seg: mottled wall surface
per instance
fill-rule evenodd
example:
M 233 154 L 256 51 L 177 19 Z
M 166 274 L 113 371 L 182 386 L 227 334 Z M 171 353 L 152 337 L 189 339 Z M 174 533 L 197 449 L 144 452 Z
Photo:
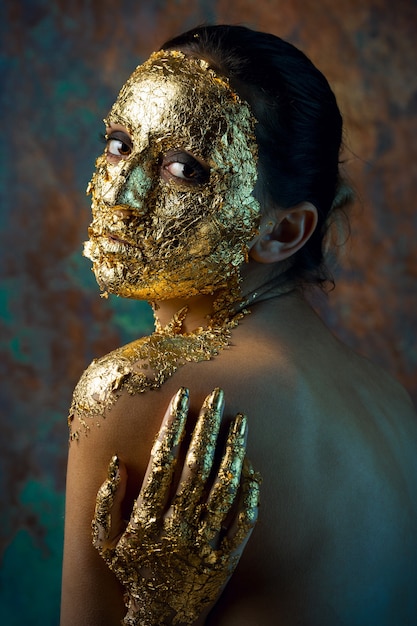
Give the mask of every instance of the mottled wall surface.
M 417 22 L 417 6 L 414 0 L 240 0 L 199 1 L 195 0 L 63 1 L 3 0 L 0 13 L 2 139 L 0 143 L 1 241 L 0 305 L 1 309 L 1 516 L 0 624 L 55 625 L 58 621 L 65 468 L 67 440 L 65 419 L 74 383 L 91 359 L 151 329 L 151 316 L 146 304 L 112 299 L 101 301 L 88 263 L 80 254 L 89 220 L 89 204 L 84 193 L 96 154 L 102 149 L 98 139 L 102 120 L 118 90 L 133 68 L 166 38 L 202 22 L 241 23 L 277 34 L 300 46 L 325 73 L 335 90 L 346 119 L 346 167 L 357 188 L 360 200 L 352 213 L 352 235 L 336 274 L 337 288 L 327 299 L 319 298 L 317 304 L 329 325 L 343 340 L 387 369 L 403 382 L 417 402 L 417 249 L 415 242 L 417 231 L 417 87 L 415 29 Z

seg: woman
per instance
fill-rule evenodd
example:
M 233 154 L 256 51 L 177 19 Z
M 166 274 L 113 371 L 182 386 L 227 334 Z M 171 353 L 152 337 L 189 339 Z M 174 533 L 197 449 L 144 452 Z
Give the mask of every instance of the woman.
M 237 569 L 215 608 L 198 622 L 220 626 L 374 624 L 409 624 L 416 615 L 417 521 L 417 426 L 414 410 L 404 390 L 387 375 L 336 341 L 302 297 L 305 285 L 325 282 L 324 252 L 328 228 L 351 196 L 338 171 L 343 122 L 327 81 L 302 53 L 279 38 L 240 27 L 217 26 L 197 28 L 167 43 L 129 78 L 106 120 L 107 152 L 98 159 L 91 185 L 93 214 L 86 251 L 102 291 L 152 301 L 155 313 L 156 333 L 94 361 L 75 390 L 70 420 L 72 442 L 69 450 L 62 624 L 118 624 L 125 613 L 121 586 L 91 543 L 89 528 L 96 496 L 110 458 L 117 453 L 124 462 L 119 470 L 114 460 L 95 518 L 95 544 L 103 554 L 114 497 L 127 520 L 142 483 L 161 415 L 180 386 L 190 389 L 189 423 L 184 441 L 186 449 L 194 421 L 206 395 L 220 384 L 226 395 L 226 416 L 244 409 L 250 422 L 249 456 L 263 476 L 261 517 Z M 197 422 L 184 475 L 173 479 L 174 500 L 167 486 L 149 499 L 161 508 L 177 507 L 174 518 L 187 511 L 189 501 L 210 508 L 212 488 L 202 453 L 206 442 L 213 451 L 222 408 L 222 393 L 214 392 Z M 244 449 L 244 427 L 238 417 L 240 435 L 226 445 L 239 465 Z M 247 517 L 240 535 L 231 533 L 229 519 L 223 534 L 241 539 L 250 531 L 251 504 L 239 507 Z M 166 615 L 139 617 L 137 623 L 179 623 L 181 614 Z M 166 418 L 171 425 L 178 415 L 187 411 L 179 397 Z M 243 472 L 242 491 L 252 489 L 256 481 L 250 471 Z M 124 564 L 113 566 L 122 581 Z M 162 434 L 165 452 L 173 447 Z M 127 492 L 115 491 L 120 480 Z M 193 478 L 204 475 L 197 489 Z M 148 499 L 142 490 L 139 507 Z M 179 449 L 180 466 L 186 453 Z M 208 421 L 203 438 L 198 434 Z

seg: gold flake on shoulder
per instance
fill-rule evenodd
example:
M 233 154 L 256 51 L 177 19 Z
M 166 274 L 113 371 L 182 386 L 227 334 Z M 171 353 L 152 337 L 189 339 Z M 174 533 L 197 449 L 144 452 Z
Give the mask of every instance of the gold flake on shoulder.
M 188 309 L 184 308 L 176 314 L 170 323 L 164 327 L 158 326 L 154 333 L 113 351 L 103 357 L 93 361 L 83 374 L 75 389 L 68 419 L 71 440 L 79 439 L 80 431 L 72 428 L 73 419 L 76 414 L 82 430 L 87 435 L 92 423 L 100 423 L 97 418 L 105 418 L 108 412 L 116 402 L 123 390 L 133 395 L 158 388 L 182 366 L 188 362 L 208 361 L 220 353 L 222 349 L 229 345 L 232 330 L 247 311 L 240 312 L 218 324 L 210 324 L 205 328 L 200 328 L 191 333 L 182 333 L 182 324 Z

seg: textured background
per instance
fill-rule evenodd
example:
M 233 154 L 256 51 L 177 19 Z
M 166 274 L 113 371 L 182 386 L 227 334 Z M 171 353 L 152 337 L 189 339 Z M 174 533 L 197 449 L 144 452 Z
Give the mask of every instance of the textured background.
M 0 190 L 1 194 L 0 297 L 1 319 L 1 479 L 0 486 L 1 518 L 0 623 L 6 626 L 58 624 L 65 465 L 67 443 L 66 414 L 74 384 L 91 359 L 151 329 L 151 316 L 145 304 L 114 299 L 100 300 L 90 266 L 80 253 L 89 220 L 89 203 L 84 194 L 100 144 L 101 123 L 122 83 L 136 66 L 167 38 L 202 22 L 241 23 L 277 34 L 300 46 L 323 71 L 333 85 L 346 119 L 347 169 L 361 198 L 352 212 L 352 234 L 337 272 L 337 289 L 316 304 L 337 336 L 399 377 L 417 402 L 417 267 L 415 198 L 417 194 L 417 87 L 415 29 L 417 22 L 417 3 L 413 0 L 223 0 L 209 2 L 194 0 L 63 0 L 45 1 L 3 0 L 0 10 L 1 92 Z

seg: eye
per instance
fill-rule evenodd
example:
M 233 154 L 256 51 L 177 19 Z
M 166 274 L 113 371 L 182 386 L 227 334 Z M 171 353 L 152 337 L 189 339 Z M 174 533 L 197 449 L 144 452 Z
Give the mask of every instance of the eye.
M 127 134 L 122 131 L 114 131 L 106 136 L 106 150 L 107 156 L 109 161 L 118 161 L 121 159 L 127 158 L 131 153 L 133 148 L 133 144 L 130 138 Z
M 189 186 L 199 186 L 204 184 L 209 180 L 210 174 L 209 167 L 200 162 L 189 153 L 182 151 L 170 152 L 163 157 L 161 167 L 162 176 L 167 180 L 173 180 Z

